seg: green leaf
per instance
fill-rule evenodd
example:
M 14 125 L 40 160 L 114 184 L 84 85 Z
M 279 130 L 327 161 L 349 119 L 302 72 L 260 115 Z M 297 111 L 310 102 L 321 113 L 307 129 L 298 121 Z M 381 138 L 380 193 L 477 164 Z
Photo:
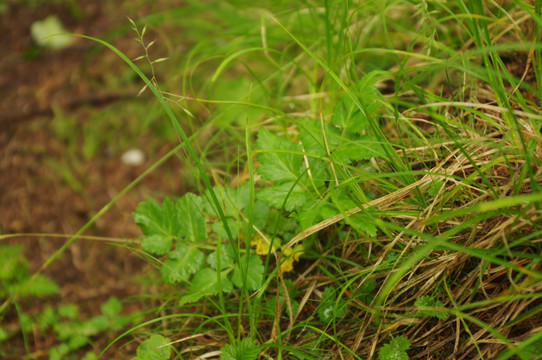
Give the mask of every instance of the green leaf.
M 59 360 L 64 359 L 66 354 L 68 354 L 70 350 L 67 344 L 63 343 L 60 344 L 60 345 L 53 347 L 49 349 L 49 360 Z
M 138 346 L 137 351 L 137 360 L 166 360 L 170 359 L 171 347 L 169 339 L 157 334 L 152 334 L 150 338 L 146 340 Z
M 0 343 L 3 342 L 8 339 L 8 334 L 4 329 L 0 327 Z
M 135 223 L 139 226 L 146 237 L 143 239 L 141 244 L 143 249 L 148 252 L 157 255 L 163 255 L 170 249 L 172 242 L 172 238 L 178 235 L 179 227 L 179 222 L 174 204 L 167 198 L 163 202 L 161 207 L 154 201 L 150 199 L 144 202 L 139 203 L 133 216 Z
M 264 267 L 261 258 L 257 255 L 253 254 L 249 254 L 248 263 L 248 268 L 245 268 L 247 259 L 246 257 L 247 255 L 241 257 L 239 264 L 236 264 L 232 279 L 233 284 L 239 288 L 243 288 L 245 287 L 250 290 L 256 290 L 260 289 L 262 281 L 264 271 Z M 244 268 L 244 272 L 241 271 L 241 268 Z
M 373 118 L 377 116 L 382 103 L 382 96 L 374 84 L 383 73 L 382 71 L 374 71 L 364 76 L 352 89 L 352 92 L 358 96 L 358 100 L 363 106 L 364 111 L 361 110 L 349 95 L 345 95 L 337 102 L 331 120 L 333 124 L 337 125 L 350 132 L 359 133 L 364 130 L 368 129 L 370 125 L 368 116 Z
M 357 133 L 345 131 L 341 134 L 338 128 L 326 123 L 324 125 L 327 144 L 330 153 L 336 161 L 346 164 L 356 161 L 366 160 L 375 157 L 380 157 L 383 155 L 380 144 L 376 140 L 374 136 L 368 134 L 362 135 Z M 318 167 L 325 167 L 324 162 L 316 157 L 323 158 L 328 157 L 323 136 L 321 126 L 310 119 L 299 120 L 299 136 L 309 160 L 312 173 L 314 177 Z M 325 175 L 321 171 L 320 176 Z
M 415 302 L 415 306 L 419 308 L 434 307 L 444 307 L 443 303 L 435 299 L 431 296 L 419 296 Z M 447 317 L 447 313 L 445 311 L 436 309 L 419 309 L 416 314 L 416 316 L 425 317 L 427 316 L 432 317 L 436 317 L 443 321 Z
M 398 337 L 394 338 L 387 344 L 383 345 L 379 351 L 378 356 L 379 360 L 407 360 L 410 358 L 406 352 L 410 347 L 410 343 L 408 339 L 402 335 Z
M 23 256 L 24 247 L 21 245 L 0 245 L 0 280 L 7 280 L 13 278 L 21 267 L 26 267 L 26 263 Z
M 168 258 L 163 263 L 160 271 L 164 282 L 168 284 L 173 284 L 182 281 L 188 281 L 189 277 L 201 268 L 205 259 L 205 255 L 201 251 L 194 247 L 191 247 L 183 243 L 179 243 L 176 248 L 168 254 Z
M 220 360 L 255 360 L 258 356 L 260 349 L 258 345 L 250 338 L 243 338 L 239 343 L 235 345 L 229 344 L 223 347 L 220 356 Z
M 245 183 L 236 188 L 217 186 L 213 187 L 212 189 L 222 205 L 222 209 L 226 217 L 238 218 L 239 212 L 246 208 L 249 204 L 250 198 L 250 184 Z M 214 206 L 210 201 L 211 198 L 209 190 L 207 190 L 204 205 L 207 211 L 214 216 L 219 216 L 215 211 Z
M 191 242 L 197 242 L 206 239 L 205 219 L 202 214 L 203 207 L 201 198 L 191 193 L 187 193 L 182 198 L 177 201 L 177 208 L 180 224 L 180 235 L 187 240 Z
M 334 287 L 327 287 L 322 294 L 322 299 L 320 304 L 318 308 L 318 315 L 321 321 L 328 323 L 337 318 L 341 318 L 346 314 L 347 306 L 346 301 L 342 298 L 337 301 L 336 295 L 337 291 Z
M 383 154 L 380 145 L 377 141 L 376 138 L 370 135 L 356 135 L 354 134 L 342 139 L 344 140 L 333 150 L 333 157 L 337 160 L 342 163 L 348 164 L 355 161 L 367 160 L 373 157 L 381 157 Z
M 371 303 L 374 298 L 374 294 L 371 294 L 372 292 L 376 287 L 376 281 L 373 277 L 369 279 L 365 280 L 361 286 L 357 288 L 356 295 L 357 299 L 362 302 L 368 305 Z
M 51 305 L 47 305 L 47 306 L 44 310 L 40 312 L 38 317 L 37 320 L 38 326 L 42 331 L 48 329 L 60 320 L 58 316 L 55 312 L 55 311 Z
M 234 262 L 234 255 L 233 251 L 229 245 L 228 246 L 224 246 L 223 245 L 221 255 L 222 253 L 221 260 L 221 270 L 223 270 L 227 268 L 232 267 Z M 217 252 L 215 251 L 209 255 L 207 259 L 207 263 L 211 266 L 212 269 L 216 270 L 217 268 Z
M 258 199 L 273 207 L 280 209 L 284 206 L 285 210 L 290 211 L 294 210 L 295 208 L 303 205 L 307 201 L 306 190 L 302 188 L 299 184 L 295 185 L 293 181 L 289 181 L 262 189 L 257 193 Z M 283 203 L 286 199 L 286 204 Z
M 227 233 L 226 233 L 224 225 L 222 221 L 218 220 L 211 224 L 211 228 L 216 235 L 221 239 L 223 239 L 227 238 Z M 231 234 L 234 238 L 238 238 L 239 234 L 239 227 L 238 222 L 234 219 L 230 218 L 226 218 L 226 221 L 230 230 Z
M 113 296 L 108 299 L 106 303 L 101 306 L 102 315 L 103 314 L 109 317 L 113 317 L 120 313 L 122 309 L 122 305 L 121 301 L 117 298 Z
M 79 309 L 77 305 L 73 304 L 63 304 L 58 306 L 58 312 L 59 316 L 66 318 L 73 319 L 77 318 L 79 314 Z
M 22 296 L 35 296 L 40 297 L 59 293 L 59 288 L 57 284 L 43 274 L 39 274 L 35 279 L 31 280 L 29 278 L 30 283 L 26 284 L 20 286 L 20 291 L 17 292 Z
M 359 205 L 350 199 L 344 189 L 339 189 L 338 191 L 334 191 L 331 197 L 333 201 L 333 205 L 324 206 L 321 210 L 321 214 L 323 218 L 329 218 L 338 214 L 343 213 Z M 371 237 L 376 237 L 377 233 L 377 227 L 375 222 L 370 215 L 362 212 L 359 212 L 350 216 L 346 217 L 344 221 L 358 231 L 363 231 Z M 370 211 L 368 208 L 366 211 Z
M 172 237 L 166 235 L 162 235 L 157 234 L 145 237 L 141 240 L 141 247 L 146 251 L 153 254 L 158 255 L 162 255 L 166 253 L 170 250 L 172 243 Z
M 220 289 L 217 279 L 217 275 L 216 271 L 210 268 L 204 268 L 197 273 L 192 280 L 190 291 L 187 295 L 183 296 L 179 302 L 179 307 L 187 303 L 195 302 L 205 296 L 216 295 L 219 291 L 230 292 L 233 288 L 232 284 L 226 277 L 227 272 L 225 271 L 221 273 L 221 283 L 222 287 Z
M 274 181 L 296 181 L 302 173 L 303 164 L 302 149 L 301 145 L 292 142 L 284 138 L 278 136 L 263 128 L 258 132 L 257 147 L 259 151 L 265 151 L 258 154 L 257 158 L 261 165 L 257 168 L 257 172 L 261 175 L 263 179 Z

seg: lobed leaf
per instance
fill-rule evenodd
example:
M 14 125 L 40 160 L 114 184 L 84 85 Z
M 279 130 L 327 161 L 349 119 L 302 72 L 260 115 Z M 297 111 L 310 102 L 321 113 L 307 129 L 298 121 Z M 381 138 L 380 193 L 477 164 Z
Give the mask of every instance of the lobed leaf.
M 160 271 L 164 282 L 168 284 L 173 284 L 182 281 L 188 281 L 189 277 L 200 269 L 204 263 L 205 259 L 205 255 L 198 249 L 194 247 L 191 247 L 183 243 L 179 243 L 174 251 L 170 252 L 167 259 L 163 263 Z
M 239 288 L 246 288 L 250 290 L 258 290 L 260 287 L 262 282 L 264 271 L 264 267 L 261 258 L 257 255 L 253 254 L 249 254 L 248 263 L 248 267 L 246 267 L 247 261 L 247 255 L 241 256 L 239 264 L 235 265 L 233 274 L 232 279 L 233 284 Z M 242 267 L 245 271 L 240 271 Z
M 272 133 L 263 127 L 258 133 L 257 146 L 258 150 L 263 151 L 258 154 L 257 158 L 261 165 L 257 168 L 257 172 L 261 175 L 263 179 L 274 181 L 296 181 L 301 175 L 303 171 L 303 158 L 301 154 L 302 150 L 301 145 L 292 142 L 286 139 Z
M 171 347 L 169 339 L 157 334 L 152 334 L 150 338 L 146 340 L 138 346 L 137 351 L 137 357 L 133 360 L 166 360 L 170 359 Z
M 201 198 L 192 193 L 187 193 L 182 198 L 177 201 L 176 206 L 179 222 L 180 235 L 186 240 L 192 242 L 196 242 L 204 240 L 206 236 L 205 219 L 202 213 L 203 206 Z
M 225 271 L 221 273 L 221 288 L 219 285 L 216 271 L 210 268 L 204 268 L 195 275 L 191 282 L 190 292 L 179 300 L 179 306 L 197 301 L 203 297 L 217 294 L 219 291 L 230 292 L 233 288 L 232 283 L 227 278 L 227 272 Z
M 378 356 L 379 360 L 407 360 L 410 358 L 406 352 L 410 347 L 410 343 L 408 339 L 402 335 L 398 337 L 394 338 L 387 344 L 383 345 L 379 351 Z

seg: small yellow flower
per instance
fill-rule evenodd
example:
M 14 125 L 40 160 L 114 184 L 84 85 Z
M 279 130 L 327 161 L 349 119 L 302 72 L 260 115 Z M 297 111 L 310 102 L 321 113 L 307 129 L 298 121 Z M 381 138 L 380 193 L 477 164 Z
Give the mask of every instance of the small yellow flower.
M 252 238 L 251 242 L 251 246 L 256 246 L 256 253 L 259 255 L 267 255 L 269 252 L 270 245 L 268 241 L 261 236 L 260 235 L 256 235 Z M 276 238 L 273 241 L 273 253 L 276 253 L 276 249 L 281 246 L 280 245 L 280 239 Z
M 281 272 L 288 272 L 293 271 L 293 263 L 297 261 L 299 261 L 300 256 L 304 254 L 304 249 L 303 244 L 298 244 L 293 248 L 289 248 L 285 249 L 283 253 L 283 257 L 285 260 L 281 263 L 280 268 Z

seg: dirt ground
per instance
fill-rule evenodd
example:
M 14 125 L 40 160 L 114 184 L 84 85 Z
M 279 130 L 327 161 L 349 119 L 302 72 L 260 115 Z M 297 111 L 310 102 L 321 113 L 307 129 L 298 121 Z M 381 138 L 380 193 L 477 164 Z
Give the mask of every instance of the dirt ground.
M 119 192 L 164 154 L 171 150 L 173 144 L 165 144 L 148 153 L 144 164 L 135 167 L 122 163 L 120 151 L 112 152 L 103 147 L 88 159 L 81 155 L 77 139 L 71 142 L 59 137 L 52 127 L 53 120 L 59 113 L 73 120 L 75 129 L 88 119 L 116 104 L 133 101 L 141 85 L 136 83 L 122 91 L 110 88 L 108 76 L 124 69 L 125 65 L 112 53 L 102 52 L 97 56 L 91 54 L 101 50 L 87 40 L 77 39 L 71 47 L 58 51 L 38 50 L 30 35 L 30 27 L 33 22 L 54 13 L 69 31 L 103 38 L 120 26 L 128 26 L 127 15 L 137 20 L 153 8 L 116 1 L 78 1 L 76 10 L 60 2 L 40 2 L 32 6 L 20 1 L 12 2 L 0 17 L 0 194 L 0 234 L 50 234 L 41 236 L 19 236 L 6 241 L 12 244 L 24 244 L 32 270 L 36 269 L 67 240 L 53 235 L 72 235 Z M 93 241 L 82 238 L 45 271 L 61 288 L 61 294 L 45 299 L 50 303 L 78 303 L 86 316 L 99 314 L 101 305 L 112 295 L 122 298 L 140 293 L 141 285 L 135 279 L 150 270 L 150 266 L 125 248 L 109 246 L 106 241 Z M 121 240 L 137 237 L 140 233 L 130 217 L 138 202 L 151 196 L 161 197 L 166 194 L 180 194 L 185 190 L 178 175 L 181 161 L 170 159 L 122 198 L 84 234 Z M 129 56 L 137 56 L 141 50 L 131 33 L 115 37 L 113 43 Z M 151 135 L 143 135 L 136 144 L 145 151 Z M 33 352 L 53 342 L 43 338 L 40 343 L 31 343 Z M 45 304 L 39 300 L 32 311 L 39 311 Z M 17 321 L 12 311 L 3 321 Z M 66 167 L 75 178 L 70 181 Z

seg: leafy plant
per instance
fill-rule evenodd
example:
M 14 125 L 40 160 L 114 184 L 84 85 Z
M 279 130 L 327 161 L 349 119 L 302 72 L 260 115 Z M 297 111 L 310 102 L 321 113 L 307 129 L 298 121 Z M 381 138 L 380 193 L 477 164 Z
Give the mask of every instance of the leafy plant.
M 410 358 L 406 352 L 410 347 L 410 342 L 407 338 L 403 336 L 399 336 L 394 338 L 388 343 L 382 346 L 379 351 L 378 356 L 379 360 L 407 360 Z
M 256 255 L 249 252 L 238 258 L 238 252 L 231 245 L 223 244 L 221 252 L 209 250 L 208 230 L 202 210 L 207 209 L 209 218 L 215 216 L 213 208 L 200 197 L 188 192 L 181 198 L 174 202 L 166 198 L 160 205 L 150 199 L 140 204 L 133 215 L 134 220 L 140 227 L 144 235 L 141 244 L 144 250 L 155 255 L 162 255 L 167 254 L 167 258 L 162 262 L 160 270 L 163 281 L 168 284 L 183 283 L 191 284 L 189 290 L 179 301 L 180 305 L 196 301 L 205 296 L 215 295 L 221 292 L 229 292 L 233 289 L 233 285 L 240 289 L 257 290 L 261 284 L 263 276 L 263 265 L 261 259 Z M 226 216 L 233 222 L 236 214 L 246 206 L 246 197 L 241 193 L 236 198 L 234 190 L 227 190 L 225 194 L 233 196 L 224 198 Z M 215 221 L 209 226 L 220 236 L 220 231 L 215 224 L 220 224 Z M 218 268 L 218 258 L 220 258 L 220 268 Z
M 447 316 L 446 312 L 442 310 L 436 309 L 425 309 L 430 308 L 444 307 L 444 304 L 438 300 L 436 300 L 430 296 L 421 296 L 416 299 L 415 304 L 416 307 L 421 308 L 417 311 L 416 316 L 425 317 L 427 316 L 432 317 L 436 317 L 441 320 L 444 320 Z
M 255 360 L 260 352 L 259 346 L 250 338 L 244 338 L 235 345 L 229 344 L 223 347 L 220 356 L 220 360 Z
M 59 289 L 58 285 L 51 280 L 46 276 L 42 274 L 36 277 L 32 278 L 29 269 L 28 262 L 24 256 L 24 247 L 17 245 L 0 245 L 0 298 L 4 298 L 15 293 L 26 297 L 31 296 L 42 297 L 58 293 Z
M 49 360 L 64 359 L 70 353 L 92 343 L 91 338 L 108 331 L 117 331 L 122 329 L 137 318 L 137 314 L 129 314 L 125 315 L 121 314 L 122 308 L 122 303 L 115 297 L 110 297 L 101 307 L 102 314 L 90 318 L 86 320 L 81 320 L 79 308 L 76 304 L 63 304 L 55 308 L 51 306 L 46 307 L 38 317 L 37 323 L 42 331 L 47 331 L 52 328 L 60 343 L 54 346 L 49 349 Z M 87 352 L 86 358 L 96 358 L 92 352 Z
M 347 308 L 347 303 L 344 299 L 337 296 L 337 290 L 333 287 L 327 287 L 322 293 L 322 297 L 321 302 L 318 308 L 318 313 L 319 319 L 323 322 L 327 324 L 336 319 L 341 318 L 346 314 Z

